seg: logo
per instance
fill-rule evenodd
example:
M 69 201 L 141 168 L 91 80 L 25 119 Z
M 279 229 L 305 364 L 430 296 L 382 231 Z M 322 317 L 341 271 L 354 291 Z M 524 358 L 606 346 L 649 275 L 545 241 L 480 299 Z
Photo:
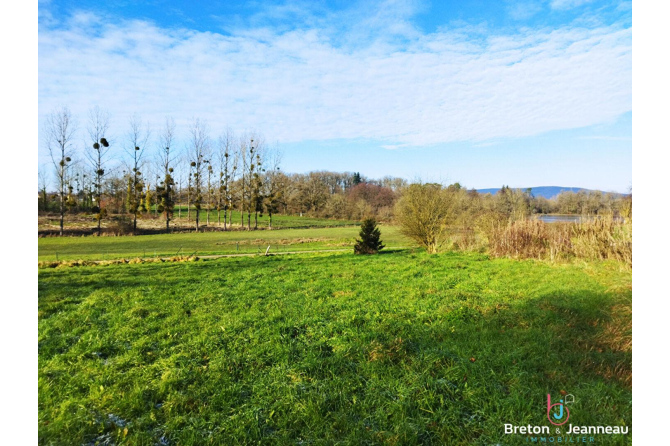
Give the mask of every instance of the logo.
M 552 404 L 551 399 L 551 395 L 547 393 L 547 418 L 553 425 L 560 426 L 567 423 L 570 414 L 567 406 L 568 402 L 574 402 L 574 395 L 566 395 L 565 399 L 560 399 L 558 403 Z M 551 410 L 557 407 L 554 411 Z
M 558 402 L 552 402 L 551 394 L 547 394 L 546 417 L 553 427 L 546 425 L 516 425 L 509 423 L 504 423 L 504 434 L 528 435 L 526 442 L 554 443 L 581 442 L 595 443 L 596 439 L 595 435 L 603 434 L 608 435 L 628 435 L 629 427 L 624 424 L 617 426 L 590 425 L 584 426 L 569 424 L 564 427 L 570 418 L 569 404 L 575 404 L 575 397 L 562 390 Z

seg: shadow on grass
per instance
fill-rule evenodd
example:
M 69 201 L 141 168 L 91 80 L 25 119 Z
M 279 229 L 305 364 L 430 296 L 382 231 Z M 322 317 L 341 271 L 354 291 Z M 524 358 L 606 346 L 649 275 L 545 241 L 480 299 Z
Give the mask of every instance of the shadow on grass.
M 379 256 L 357 256 L 352 253 L 224 259 L 170 266 L 179 269 L 167 275 L 166 265 L 119 266 L 96 275 L 87 267 L 83 276 L 50 271 L 40 285 L 40 311 L 53 298 L 85 294 L 105 286 L 132 300 L 104 294 L 76 312 L 44 323 L 53 333 L 41 340 L 40 439 L 82 444 L 109 435 L 124 439 L 123 429 L 112 423 L 88 423 L 117 415 L 132 424 L 127 440 L 131 444 L 156 444 L 164 437 L 172 444 L 454 444 L 524 444 L 527 437 L 503 435 L 503 424 L 546 425 L 546 395 L 564 391 L 577 396 L 570 417 L 578 425 L 631 425 L 631 289 L 600 284 L 578 268 L 551 268 L 545 264 L 496 260 L 485 263 L 483 255 L 424 256 L 404 249 Z M 630 444 L 629 437 L 598 437 L 598 444 Z M 77 342 L 67 337 L 80 320 L 88 320 Z M 178 279 L 183 282 L 182 293 L 167 295 L 165 290 Z M 103 399 L 104 391 L 125 397 Z
M 632 338 L 631 295 L 625 290 L 601 293 L 578 289 L 567 293 L 545 294 L 521 303 L 508 302 L 489 306 L 467 302 L 447 309 L 441 324 L 426 318 L 415 319 L 409 323 L 390 323 L 363 331 L 361 347 L 369 364 L 378 364 L 373 374 L 383 374 L 391 396 L 376 403 L 398 414 L 392 423 L 382 423 L 378 426 L 380 442 L 416 444 L 526 444 L 528 437 L 504 435 L 503 424 L 551 426 L 546 419 L 546 394 L 553 394 L 556 400 L 564 393 L 574 394 L 577 402 L 571 406 L 571 423 L 583 426 L 632 426 Z M 595 441 L 607 444 L 630 444 L 633 437 L 599 435 Z M 414 374 L 406 372 L 421 364 L 421 372 Z M 402 387 L 413 389 L 403 398 Z M 415 428 L 404 425 L 406 419 L 411 419 Z M 413 376 L 411 384 L 406 383 L 409 376 Z

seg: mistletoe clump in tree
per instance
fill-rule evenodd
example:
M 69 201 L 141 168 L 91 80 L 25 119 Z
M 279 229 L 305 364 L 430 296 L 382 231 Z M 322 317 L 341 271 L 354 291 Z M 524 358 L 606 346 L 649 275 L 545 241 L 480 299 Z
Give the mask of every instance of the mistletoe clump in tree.
M 158 208 L 158 212 L 162 213 L 165 217 L 166 225 L 166 231 L 169 232 L 169 223 L 172 219 L 174 211 L 175 202 L 174 201 L 174 192 L 173 192 L 175 183 L 172 176 L 173 172 L 173 168 L 168 166 L 168 170 L 163 181 L 158 185 L 156 187 L 158 202 L 157 204 Z
M 103 168 L 103 150 L 109 148 L 109 142 L 104 137 L 99 139 L 99 142 L 94 142 L 93 147 L 97 155 L 94 160 L 96 169 L 95 172 L 95 181 L 94 185 L 95 189 L 95 195 L 96 205 L 91 209 L 95 213 L 95 217 L 97 221 L 97 227 L 98 235 L 101 235 L 101 220 L 108 214 L 102 203 L 103 180 L 105 172 Z
M 361 225 L 361 230 L 359 234 L 361 238 L 360 240 L 357 239 L 354 248 L 354 254 L 374 254 L 384 248 L 380 238 L 381 233 L 374 218 L 366 218 Z

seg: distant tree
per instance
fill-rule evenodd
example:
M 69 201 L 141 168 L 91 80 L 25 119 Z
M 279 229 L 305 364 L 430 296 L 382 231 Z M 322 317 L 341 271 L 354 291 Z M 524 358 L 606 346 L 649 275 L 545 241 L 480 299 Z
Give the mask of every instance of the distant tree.
M 363 200 L 371 207 L 373 212 L 377 214 L 381 208 L 391 208 L 394 204 L 396 199 L 396 195 L 391 188 L 368 183 L 361 183 L 351 188 L 350 188 L 347 194 L 348 198 L 354 202 L 359 200 Z
M 218 152 L 219 165 L 220 167 L 217 199 L 218 221 L 220 226 L 221 219 L 219 211 L 223 210 L 224 218 L 223 230 L 227 230 L 227 224 L 229 223 L 228 214 L 229 210 L 232 216 L 233 197 L 232 192 L 232 185 L 235 180 L 238 160 L 237 155 L 233 156 L 232 152 L 234 136 L 231 130 L 228 128 L 223 135 L 219 137 Z
M 253 203 L 254 211 L 254 229 L 258 229 L 258 220 L 259 212 L 262 217 L 263 206 L 265 198 L 263 194 L 263 175 L 265 171 L 263 163 L 263 157 L 261 157 L 261 152 L 257 149 L 255 161 L 255 168 L 252 177 L 252 182 L 251 186 L 252 198 L 251 202 Z
M 300 207 L 307 211 L 317 211 L 323 207 L 326 203 L 329 195 L 327 186 L 324 182 L 321 173 L 317 172 L 311 172 L 298 184 Z
M 207 163 L 208 165 L 207 170 L 208 174 L 207 187 L 207 227 L 210 223 L 210 213 L 213 209 L 213 200 L 215 196 L 215 192 L 212 181 L 212 176 L 214 173 L 214 169 L 211 162 L 209 160 Z
M 249 149 L 247 152 L 247 158 L 244 164 L 246 168 L 246 195 L 245 199 L 247 214 L 247 229 L 251 230 L 251 215 L 252 209 L 255 209 L 254 191 L 255 187 L 255 183 L 256 165 L 255 158 L 258 142 L 251 138 Z
M 174 211 L 174 189 L 175 183 L 172 177 L 173 168 L 169 166 L 168 171 L 160 184 L 156 186 L 157 211 L 165 216 L 166 228 L 166 232 L 169 232 L 169 222 L 171 221 Z
M 199 232 L 200 211 L 202 207 L 204 181 L 203 177 L 205 166 L 208 162 L 209 146 L 209 141 L 208 128 L 206 124 L 198 119 L 194 119 L 190 129 L 191 137 L 191 149 L 190 156 L 193 173 L 192 190 L 192 195 L 195 211 L 196 232 Z
M 108 141 L 105 137 L 109 127 L 109 114 L 96 106 L 89 111 L 88 133 L 92 141 L 93 152 L 86 152 L 88 158 L 93 168 L 95 180 L 93 184 L 95 204 L 91 209 L 96 215 L 98 235 L 101 233 L 101 222 L 106 214 L 102 198 L 103 194 L 103 183 L 105 176 L 105 169 L 104 169 L 106 158 L 110 145 Z
M 93 199 L 93 193 L 91 181 L 91 175 L 86 173 L 83 169 L 80 176 L 81 178 L 81 187 L 83 198 L 83 203 L 82 210 L 89 213 L 92 207 Z
M 532 198 L 531 189 L 514 189 L 504 185 L 495 195 L 496 205 L 496 211 L 506 215 L 512 220 L 517 220 L 522 219 L 531 214 L 532 210 L 531 202 Z
M 322 216 L 329 218 L 350 219 L 352 215 L 352 207 L 349 200 L 342 194 L 334 194 L 329 197 L 324 207 Z
M 361 176 L 359 172 L 355 172 L 353 175 L 353 184 L 354 186 L 360 184 L 362 181 Z
M 71 163 L 72 140 L 75 133 L 75 125 L 70 111 L 66 106 L 60 109 L 54 111 L 48 116 L 45 133 L 47 145 L 55 170 L 58 188 L 60 221 L 59 224 L 61 237 L 63 235 L 66 200 L 65 194 L 68 187 L 69 177 L 69 170 Z
M 175 189 L 174 172 L 172 165 L 174 157 L 173 142 L 174 144 L 175 124 L 174 119 L 167 117 L 164 129 L 160 136 L 159 164 L 162 168 L 164 177 L 161 183 L 157 187 L 157 192 L 158 210 L 165 216 L 166 232 L 170 231 L 170 222 L 173 218 L 175 202 L 174 189 Z
M 238 198 L 242 230 L 244 227 L 244 219 L 247 185 L 247 173 L 248 167 L 247 152 L 249 151 L 249 147 L 247 144 L 247 136 L 241 136 L 236 156 L 239 161 L 239 165 L 241 173 L 240 179 L 237 186 L 239 200 Z
M 45 166 L 40 166 L 38 171 L 39 189 L 39 211 L 47 212 L 49 207 L 48 204 L 48 195 L 47 191 L 48 179 L 47 172 L 44 167 Z
M 277 213 L 284 200 L 285 183 L 286 177 L 281 171 L 280 166 L 281 158 L 281 154 L 276 148 L 269 156 L 269 163 L 268 170 L 265 176 L 266 180 L 265 185 L 265 189 L 263 196 L 265 203 L 265 207 L 268 213 L 269 221 L 268 229 L 272 229 L 272 216 Z
M 380 239 L 381 233 L 374 218 L 367 218 L 361 223 L 360 239 L 357 239 L 354 248 L 354 253 L 359 254 L 374 254 L 384 248 L 384 246 Z
M 184 179 L 188 177 L 189 168 L 190 169 L 187 157 L 182 155 L 175 160 L 176 167 L 174 176 L 177 181 L 175 183 L 176 189 L 175 204 L 178 209 L 178 219 L 182 219 L 182 208 L 181 203 L 183 203 L 183 198 L 184 185 L 188 185 L 188 181 Z M 187 189 L 187 199 L 188 201 L 188 187 Z M 187 207 L 191 203 L 187 201 Z
M 386 176 L 380 180 L 381 186 L 389 188 L 395 192 L 402 190 L 403 188 L 407 186 L 407 182 L 405 179 L 396 177 Z
M 127 211 L 133 215 L 133 232 L 137 231 L 137 217 L 140 211 L 143 196 L 144 182 L 142 178 L 141 167 L 142 160 L 150 134 L 148 125 L 143 131 L 141 121 L 138 115 L 133 115 L 130 120 L 130 130 L 128 134 L 128 139 L 126 151 L 131 159 L 130 172 L 128 178 L 126 202 Z
M 244 227 L 244 212 L 246 209 L 247 215 L 247 229 L 251 231 L 251 213 L 254 212 L 256 216 L 256 223 L 255 227 L 257 227 L 257 216 L 260 209 L 262 209 L 261 185 L 262 161 L 263 142 L 260 137 L 252 135 L 249 145 L 247 146 L 246 139 L 242 139 L 240 147 L 240 157 L 242 161 L 241 196 L 241 219 L 242 227 Z
M 191 219 L 191 203 L 192 191 L 193 169 L 195 166 L 195 162 L 191 161 L 189 164 L 188 178 L 187 185 L 187 219 L 190 223 Z
M 151 189 L 150 184 L 148 184 L 146 190 L 144 198 L 144 207 L 147 211 L 149 213 L 155 201 L 154 196 Z

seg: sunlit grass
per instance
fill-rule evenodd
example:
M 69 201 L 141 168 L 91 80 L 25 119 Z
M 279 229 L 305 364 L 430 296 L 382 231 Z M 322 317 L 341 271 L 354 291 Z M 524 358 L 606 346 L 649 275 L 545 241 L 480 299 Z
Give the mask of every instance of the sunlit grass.
M 611 262 L 553 265 L 544 262 L 491 259 L 479 254 L 428 254 L 405 251 L 366 257 L 344 253 L 222 259 L 196 262 L 85 267 L 39 270 L 39 444 L 124 444 L 523 444 L 525 436 L 503 436 L 503 423 L 546 425 L 546 394 L 565 390 L 578 398 L 571 408 L 571 421 L 580 425 L 630 425 L 632 398 L 630 384 L 631 362 L 630 335 L 631 273 Z M 630 437 L 600 437 L 598 444 L 630 444 Z
M 291 229 L 264 231 L 240 231 L 166 234 L 137 236 L 101 237 L 50 237 L 38 239 L 39 260 L 47 261 L 83 259 L 102 259 L 186 255 L 196 254 L 203 255 L 250 253 L 264 253 L 269 245 L 271 253 L 318 250 L 352 249 L 360 230 L 357 226 L 335 228 Z M 382 226 L 382 239 L 387 247 L 407 247 L 415 244 L 401 235 L 395 226 Z

